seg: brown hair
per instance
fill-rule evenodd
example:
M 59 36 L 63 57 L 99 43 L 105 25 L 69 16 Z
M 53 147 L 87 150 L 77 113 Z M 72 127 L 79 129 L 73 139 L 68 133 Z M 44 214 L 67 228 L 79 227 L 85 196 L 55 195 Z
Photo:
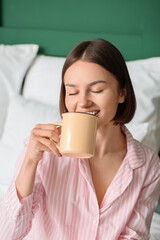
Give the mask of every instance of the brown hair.
M 65 95 L 64 76 L 67 69 L 74 63 L 78 60 L 86 61 L 95 63 L 100 65 L 113 74 L 116 78 L 119 83 L 120 90 L 125 88 L 127 93 L 124 103 L 119 103 L 115 117 L 113 118 L 114 124 L 124 124 L 130 122 L 133 117 L 135 112 L 136 106 L 136 101 L 134 92 L 129 74 L 123 57 L 119 50 L 113 45 L 109 42 L 105 40 L 101 39 L 97 39 L 93 41 L 86 41 L 81 43 L 74 48 L 68 55 L 64 64 L 62 71 L 62 79 L 60 97 L 60 114 L 68 111 L 65 105 Z

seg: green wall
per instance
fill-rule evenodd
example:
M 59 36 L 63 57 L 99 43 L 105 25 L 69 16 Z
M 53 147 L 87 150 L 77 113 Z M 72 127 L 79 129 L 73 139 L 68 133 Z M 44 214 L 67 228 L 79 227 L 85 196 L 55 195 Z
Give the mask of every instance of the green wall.
M 40 45 L 40 50 L 42 53 L 60 56 L 65 56 L 74 45 L 84 40 L 89 40 L 97 38 L 104 38 L 110 41 L 116 45 L 127 59 L 133 59 L 144 58 L 154 56 L 160 56 L 160 1 L 158 0 L 80 0 L 8 0 L 1 0 L 1 5 L 2 11 L 0 33 L 0 43 L 10 44 L 21 43 L 30 43 L 34 42 Z

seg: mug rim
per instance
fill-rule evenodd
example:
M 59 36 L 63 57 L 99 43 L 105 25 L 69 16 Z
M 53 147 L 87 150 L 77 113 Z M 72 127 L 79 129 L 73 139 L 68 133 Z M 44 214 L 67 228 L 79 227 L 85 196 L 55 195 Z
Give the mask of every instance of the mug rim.
M 86 112 L 64 112 L 66 113 L 62 113 L 62 116 L 66 114 L 74 114 L 72 113 L 77 114 L 85 114 L 90 116 L 93 117 L 100 118 L 97 116 L 93 115 Z

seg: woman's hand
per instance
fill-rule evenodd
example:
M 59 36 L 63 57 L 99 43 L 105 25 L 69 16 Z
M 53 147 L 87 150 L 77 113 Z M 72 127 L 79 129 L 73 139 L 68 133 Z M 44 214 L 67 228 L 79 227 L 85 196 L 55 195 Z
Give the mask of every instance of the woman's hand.
M 18 197 L 20 200 L 28 196 L 33 192 L 33 188 L 34 184 L 36 171 L 38 163 L 42 157 L 44 152 L 45 151 L 52 152 L 58 156 L 60 157 L 61 155 L 56 146 L 56 143 L 58 143 L 60 139 L 59 137 L 61 129 L 62 128 L 56 128 L 56 126 L 52 124 L 37 124 L 33 130 L 31 132 L 30 140 L 28 146 L 26 154 L 15 184 L 16 185 L 17 193 Z
M 26 155 L 26 157 L 29 161 L 33 161 L 34 163 L 38 163 L 41 158 L 42 158 L 44 151 L 52 152 L 56 155 L 60 157 L 62 156 L 56 146 L 56 145 L 60 140 L 59 136 L 60 134 L 61 127 L 57 128 L 54 124 L 38 124 L 32 129 L 30 139 Z

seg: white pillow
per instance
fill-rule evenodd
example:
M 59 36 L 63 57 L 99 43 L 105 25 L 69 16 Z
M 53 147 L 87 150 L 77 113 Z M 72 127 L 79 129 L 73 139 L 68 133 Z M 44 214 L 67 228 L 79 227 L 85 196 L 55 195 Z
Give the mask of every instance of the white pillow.
M 133 119 L 127 126 L 132 133 L 134 128 L 134 135 L 136 131 L 140 131 L 140 128 L 135 128 L 141 123 L 148 123 L 148 128 L 147 133 L 143 141 L 144 143 L 152 148 L 158 152 L 160 149 L 160 57 L 155 57 L 157 58 L 153 58 L 142 60 L 127 62 L 127 65 L 132 82 L 134 88 L 137 101 L 137 107 L 135 115 Z
M 0 45 L 0 60 L 1 58 L 0 65 L 0 137 L 1 137 L 3 130 L 4 123 L 6 118 L 7 108 L 11 97 L 15 94 L 19 93 L 21 88 L 24 77 L 29 67 L 37 53 L 38 49 L 38 45 L 32 44 L 23 44 L 21 45 Z
M 149 128 L 149 123 L 145 123 L 145 122 L 143 123 L 139 123 L 135 125 L 132 125 L 132 123 L 129 127 L 127 126 L 129 130 L 135 139 L 141 142 L 145 143 L 146 136 L 148 136 L 149 131 L 148 126 Z
M 2 143 L 16 149 L 19 152 L 23 146 L 23 142 L 26 137 L 30 135 L 30 132 L 34 126 L 38 123 L 51 123 L 59 121 L 61 121 L 58 108 L 37 102 L 37 101 L 30 100 L 26 100 L 26 99 L 19 95 L 20 96 L 15 96 L 10 103 L 8 111 L 7 118 L 1 142 Z
M 31 68 L 26 76 L 24 88 L 23 92 L 23 96 L 27 99 L 32 99 L 44 103 L 51 105 L 58 106 L 59 102 L 59 97 L 61 82 L 61 73 L 65 58 L 59 57 L 55 57 L 42 55 L 38 55 L 33 63 Z

